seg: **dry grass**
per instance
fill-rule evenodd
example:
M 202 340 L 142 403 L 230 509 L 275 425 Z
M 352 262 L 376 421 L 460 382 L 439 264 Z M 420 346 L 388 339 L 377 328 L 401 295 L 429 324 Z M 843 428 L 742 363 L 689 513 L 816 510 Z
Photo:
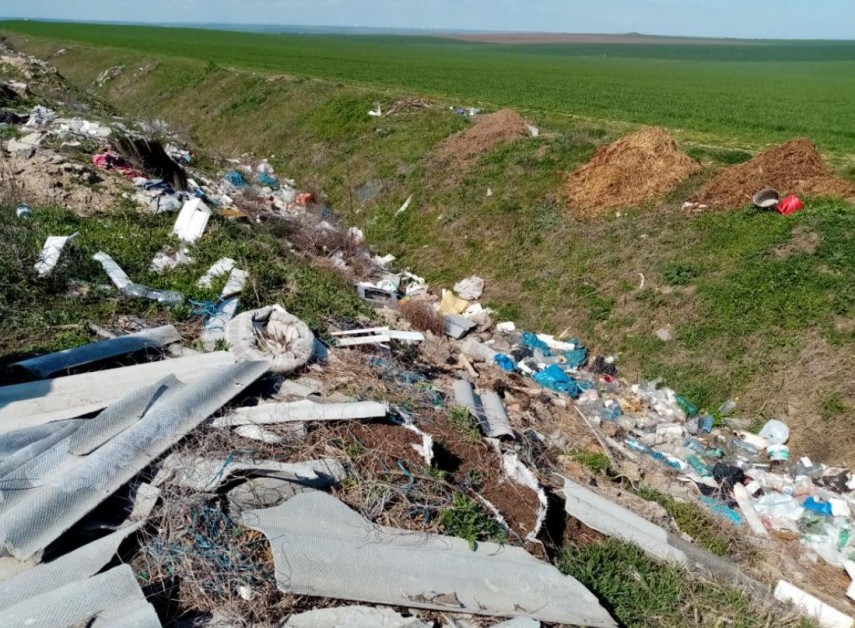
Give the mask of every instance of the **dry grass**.
M 408 299 L 399 303 L 398 310 L 407 321 L 416 329 L 425 332 L 430 332 L 440 337 L 444 332 L 444 323 L 442 317 L 436 309 L 428 302 L 419 300 Z

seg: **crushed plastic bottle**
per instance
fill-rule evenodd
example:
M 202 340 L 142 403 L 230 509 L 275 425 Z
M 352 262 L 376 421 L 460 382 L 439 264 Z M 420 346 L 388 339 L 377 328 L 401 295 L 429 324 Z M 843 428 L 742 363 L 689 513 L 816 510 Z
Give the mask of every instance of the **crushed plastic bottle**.
M 170 306 L 179 305 L 184 302 L 184 296 L 180 292 L 169 290 L 158 290 L 149 288 L 140 284 L 132 283 L 124 287 L 122 291 L 125 295 L 133 297 L 145 298 L 156 301 L 160 304 Z
M 697 473 L 703 477 L 712 477 L 712 468 L 701 460 L 695 455 L 689 455 L 687 458 L 687 462 Z

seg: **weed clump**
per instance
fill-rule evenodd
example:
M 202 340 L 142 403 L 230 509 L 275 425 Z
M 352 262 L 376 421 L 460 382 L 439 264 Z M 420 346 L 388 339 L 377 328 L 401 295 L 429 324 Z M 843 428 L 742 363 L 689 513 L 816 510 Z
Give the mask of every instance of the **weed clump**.
M 444 324 L 441 315 L 432 307 L 430 303 L 423 301 L 416 301 L 411 299 L 401 302 L 398 306 L 398 310 L 403 316 L 414 328 L 424 332 L 430 332 L 438 336 L 442 335 L 444 331 Z

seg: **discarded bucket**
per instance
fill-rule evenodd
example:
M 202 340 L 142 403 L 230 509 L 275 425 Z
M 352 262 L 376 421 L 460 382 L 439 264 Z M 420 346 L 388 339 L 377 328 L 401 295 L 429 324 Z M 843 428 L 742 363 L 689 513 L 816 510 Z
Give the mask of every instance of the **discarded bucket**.
M 752 201 L 755 206 L 761 209 L 770 209 L 778 205 L 781 199 L 779 192 L 771 188 L 764 188 L 753 195 Z

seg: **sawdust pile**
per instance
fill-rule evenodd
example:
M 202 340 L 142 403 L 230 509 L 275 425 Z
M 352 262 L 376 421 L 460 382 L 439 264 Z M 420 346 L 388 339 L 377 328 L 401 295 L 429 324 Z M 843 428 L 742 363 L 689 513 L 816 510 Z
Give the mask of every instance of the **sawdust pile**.
M 455 166 L 465 166 L 471 164 L 480 155 L 490 151 L 502 144 L 524 136 L 529 136 L 529 131 L 527 123 L 516 111 L 509 109 L 503 109 L 494 113 L 478 116 L 469 128 L 450 137 L 440 146 L 437 152 L 438 156 L 443 159 L 449 159 Z
M 647 202 L 659 200 L 688 177 L 701 169 L 700 165 L 678 149 L 676 143 L 666 130 L 656 127 L 649 127 L 631 134 L 611 144 L 599 147 L 590 161 L 570 174 L 565 189 L 568 209 L 574 215 L 581 218 L 592 218 L 603 214 L 612 209 L 637 206 Z
M 749 205 L 753 194 L 763 188 L 771 187 L 784 194 L 792 193 L 810 196 L 850 196 L 855 194 L 855 184 L 837 177 L 822 159 L 813 142 L 806 138 L 798 138 L 764 151 L 748 162 L 727 168 L 711 180 L 698 194 L 696 201 L 719 209 L 735 209 Z

